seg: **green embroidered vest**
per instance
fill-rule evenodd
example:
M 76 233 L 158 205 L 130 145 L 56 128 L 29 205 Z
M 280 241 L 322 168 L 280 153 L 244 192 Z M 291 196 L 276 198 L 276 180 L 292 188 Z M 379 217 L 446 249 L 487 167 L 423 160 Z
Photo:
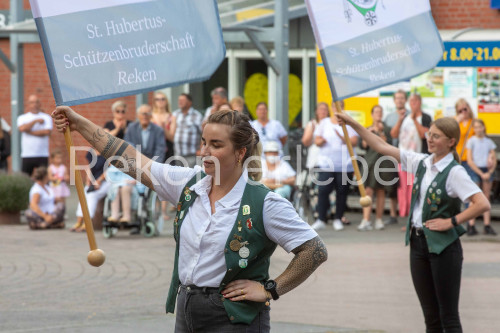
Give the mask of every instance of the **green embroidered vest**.
M 459 164 L 454 160 L 441 172 L 439 172 L 429 185 L 425 195 L 422 214 L 422 222 L 436 218 L 450 218 L 460 213 L 461 207 L 461 200 L 458 198 L 452 198 L 447 195 L 446 188 L 446 182 L 450 169 Z M 439 254 L 449 245 L 455 241 L 459 237 L 465 233 L 465 229 L 460 225 L 443 232 L 435 231 L 431 231 L 423 225 L 423 230 L 427 241 L 429 252 Z M 408 245 L 410 240 L 411 224 L 411 220 L 416 201 L 420 193 L 420 189 L 422 180 L 426 171 L 426 168 L 422 159 L 419 164 L 415 177 L 411 201 L 411 208 L 406 229 L 406 245 Z
M 270 190 L 266 186 L 247 183 L 242 197 L 236 220 L 226 242 L 224 252 L 227 270 L 225 275 L 219 287 L 219 294 L 229 282 L 239 279 L 247 279 L 257 281 L 262 283 L 269 279 L 269 272 L 270 258 L 277 245 L 269 239 L 265 232 L 263 221 L 263 213 L 264 199 Z M 178 289 L 180 284 L 178 270 L 178 264 L 180 237 L 180 230 L 184 219 L 188 212 L 189 207 L 196 201 L 197 193 L 188 189 L 200 179 L 200 174 L 196 174 L 187 184 L 177 206 L 177 212 L 174 222 L 174 236 L 176 243 L 175 259 L 171 282 L 166 304 L 166 312 L 174 313 Z M 226 312 L 232 323 L 243 323 L 250 324 L 266 303 L 247 301 L 233 302 L 223 299 L 221 294 Z M 238 242 L 249 242 L 245 246 L 249 251 L 249 256 L 245 258 L 241 257 L 239 251 L 234 247 L 234 243 L 238 244 Z M 201 179 L 206 175 L 202 172 Z

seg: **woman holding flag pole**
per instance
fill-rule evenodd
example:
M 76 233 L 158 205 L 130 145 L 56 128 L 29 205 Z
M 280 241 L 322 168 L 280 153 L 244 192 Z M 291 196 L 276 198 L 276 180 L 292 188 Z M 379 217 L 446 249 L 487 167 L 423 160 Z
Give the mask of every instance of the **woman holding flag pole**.
M 398 149 L 368 130 L 344 113 L 338 113 L 337 117 L 341 123 L 350 125 L 370 147 L 381 154 L 393 157 L 401 163 L 403 169 L 415 174 L 411 205 L 410 216 L 407 223 L 406 244 L 410 244 L 410 266 L 413 283 L 423 311 L 427 332 L 462 332 L 458 308 L 463 256 L 459 237 L 466 232 L 462 224 L 490 209 L 488 200 L 459 163 L 456 147 L 460 136 L 460 130 L 457 122 L 452 118 L 442 118 L 433 122 L 427 134 L 427 143 L 431 155 L 416 153 Z M 470 206 L 461 212 L 461 202 L 472 202 Z
M 177 303 L 175 332 L 270 332 L 269 301 L 277 299 L 303 282 L 327 257 L 326 247 L 316 233 L 299 217 L 291 204 L 259 183 L 261 146 L 257 132 L 251 127 L 248 117 L 236 111 L 219 111 L 211 115 L 203 131 L 201 151 L 204 169 L 176 167 L 155 162 L 140 154 L 123 140 L 114 137 L 68 107 L 58 107 L 52 114 L 57 128 L 60 132 L 70 129 L 79 133 L 106 158 L 114 160 L 113 164 L 158 193 L 159 197 L 172 203 L 178 208 L 174 224 L 174 237 L 177 243 L 173 273 L 166 307 L 168 312 L 173 312 Z M 274 280 L 269 280 L 269 262 L 277 244 L 295 255 L 286 270 Z

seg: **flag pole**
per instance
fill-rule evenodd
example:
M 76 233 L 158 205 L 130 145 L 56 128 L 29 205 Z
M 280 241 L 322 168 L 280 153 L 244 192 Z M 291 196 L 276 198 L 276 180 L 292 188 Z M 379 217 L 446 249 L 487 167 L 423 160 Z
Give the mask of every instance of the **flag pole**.
M 101 266 L 105 260 L 105 254 L 102 250 L 97 248 L 93 226 L 90 216 L 86 199 L 84 189 L 82 178 L 80 172 L 77 172 L 76 168 L 77 164 L 76 156 L 74 156 L 74 160 L 70 162 L 72 166 L 72 171 L 74 174 L 75 184 L 77 191 L 82 210 L 85 227 L 89 243 L 90 248 L 90 252 L 88 254 L 87 259 L 90 265 L 97 267 Z M 71 159 L 71 148 L 73 145 L 73 143 L 70 130 L 68 125 L 64 132 L 65 141 L 68 152 Z
M 360 195 L 360 206 L 365 207 L 371 206 L 372 202 L 371 197 L 366 195 L 365 189 L 359 169 L 356 157 L 354 154 L 353 148 L 349 137 L 345 123 L 343 123 L 342 128 L 344 136 L 344 139 L 348 149 L 354 170 L 355 175 L 359 189 Z M 336 112 L 341 114 L 342 110 L 340 101 L 336 100 L 335 103 Z M 335 113 L 331 112 L 329 117 L 333 118 Z

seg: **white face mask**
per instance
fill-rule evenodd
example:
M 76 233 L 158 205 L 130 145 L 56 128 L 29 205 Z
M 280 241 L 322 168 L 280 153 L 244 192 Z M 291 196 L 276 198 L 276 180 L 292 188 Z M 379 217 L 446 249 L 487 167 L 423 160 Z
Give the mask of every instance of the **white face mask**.
M 276 155 L 267 155 L 266 158 L 267 162 L 272 163 L 270 164 L 275 164 L 279 162 L 280 160 L 280 156 Z

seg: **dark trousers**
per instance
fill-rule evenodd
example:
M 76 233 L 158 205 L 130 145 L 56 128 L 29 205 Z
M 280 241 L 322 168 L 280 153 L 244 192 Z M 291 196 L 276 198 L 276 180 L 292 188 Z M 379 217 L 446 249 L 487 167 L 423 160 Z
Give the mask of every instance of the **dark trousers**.
M 48 157 L 33 157 L 29 158 L 22 158 L 22 172 L 28 174 L 31 178 L 34 169 L 38 167 L 43 166 L 48 167 Z
M 410 265 L 413 283 L 423 311 L 426 327 L 426 332 L 462 332 L 459 314 L 459 298 L 463 257 L 462 247 L 459 239 L 452 243 L 442 252 L 438 255 L 429 252 L 425 235 L 416 236 L 416 231 L 412 230 L 410 246 Z
M 210 288 L 206 290 L 197 289 L 195 290 L 185 286 L 181 286 L 177 298 L 175 333 L 194 333 L 198 332 L 207 333 L 270 333 L 270 312 L 269 307 L 264 307 L 253 321 L 249 325 L 240 323 L 238 324 L 232 324 L 224 307 L 221 296 L 216 288 Z M 227 298 L 224 302 L 231 302 Z
M 318 174 L 318 203 L 317 207 L 318 219 L 325 222 L 327 221 L 327 213 L 330 208 L 330 201 L 329 197 L 334 188 L 336 192 L 336 207 L 334 219 L 341 219 L 343 216 L 347 206 L 347 197 L 349 189 L 349 184 L 348 179 L 352 179 L 352 172 L 347 173 L 320 171 Z

